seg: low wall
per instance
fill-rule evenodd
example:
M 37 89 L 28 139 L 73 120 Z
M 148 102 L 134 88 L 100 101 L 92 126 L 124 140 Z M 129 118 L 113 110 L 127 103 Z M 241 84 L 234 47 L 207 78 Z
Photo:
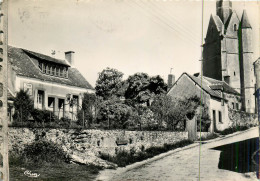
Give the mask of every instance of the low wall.
M 38 139 L 43 139 L 52 141 L 62 146 L 65 151 L 72 156 L 72 158 L 77 162 L 89 164 L 90 163 L 107 167 L 107 163 L 104 161 L 98 158 L 99 154 L 102 153 L 113 155 L 121 149 L 128 150 L 133 149 L 139 151 L 148 148 L 152 146 L 161 146 L 166 143 L 174 143 L 188 138 L 188 132 L 177 132 L 155 131 L 133 131 L 111 130 L 85 130 L 77 131 L 79 130 L 57 129 L 39 129 L 17 128 L 9 128 L 9 148 L 10 152 L 18 152 L 23 150 L 25 144 L 29 144 Z M 126 145 L 117 145 L 117 142 L 122 143 L 128 142 Z

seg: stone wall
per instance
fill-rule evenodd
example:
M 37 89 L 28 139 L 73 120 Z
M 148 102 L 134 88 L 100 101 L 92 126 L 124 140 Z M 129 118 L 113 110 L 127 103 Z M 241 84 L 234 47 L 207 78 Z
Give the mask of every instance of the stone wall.
M 239 125 L 244 126 L 242 125 L 251 126 L 249 127 L 253 126 L 257 126 L 258 124 L 258 119 L 257 114 L 244 112 L 235 110 L 229 109 L 229 111 L 228 115 L 231 123 L 230 126 L 233 127 L 237 125 Z
M 23 150 L 25 144 L 29 144 L 38 139 L 43 139 L 47 140 L 52 141 L 62 146 L 62 147 L 72 158 L 74 162 L 78 162 L 88 164 L 90 163 L 107 167 L 111 166 L 111 165 L 98 157 L 102 153 L 113 155 L 120 150 L 124 149 L 129 151 L 131 149 L 138 151 L 148 148 L 152 146 L 162 146 L 166 143 L 174 143 L 188 138 L 188 132 L 179 132 L 145 131 L 133 131 L 111 130 L 83 130 L 53 129 L 39 129 L 17 128 L 9 128 L 9 147 L 10 153 L 14 152 L 18 152 Z M 127 143 L 126 145 L 117 145 L 118 142 L 122 144 Z

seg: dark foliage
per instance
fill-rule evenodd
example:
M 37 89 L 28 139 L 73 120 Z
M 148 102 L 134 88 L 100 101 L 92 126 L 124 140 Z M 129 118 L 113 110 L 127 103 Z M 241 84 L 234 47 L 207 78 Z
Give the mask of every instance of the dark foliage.
M 27 93 L 26 91 L 20 90 L 17 94 L 15 98 L 14 99 L 14 109 L 15 107 L 14 120 L 16 122 L 22 122 L 27 121 L 30 115 L 30 113 L 33 108 L 33 101 Z
M 48 162 L 52 163 L 63 162 L 68 162 L 70 159 L 60 146 L 52 142 L 50 142 L 39 140 L 40 141 L 36 141 L 31 144 L 25 146 L 23 154 L 24 159 L 28 161 L 31 161 L 39 163 L 42 162 Z
M 57 121 L 58 118 L 53 114 L 53 112 L 46 110 L 33 109 L 31 112 L 31 114 L 33 118 L 34 122 L 41 123 L 45 123 Z
M 231 134 L 238 131 L 241 131 L 249 129 L 249 126 L 245 125 L 239 126 L 241 125 L 234 127 L 230 127 L 221 131 L 215 131 L 218 133 L 222 135 L 226 135 Z

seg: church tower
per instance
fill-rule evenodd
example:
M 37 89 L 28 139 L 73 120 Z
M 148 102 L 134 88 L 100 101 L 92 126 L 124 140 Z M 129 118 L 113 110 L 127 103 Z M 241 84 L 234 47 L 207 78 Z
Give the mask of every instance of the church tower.
M 242 105 L 241 110 L 252 113 L 255 111 L 255 99 L 253 94 L 255 89 L 254 90 L 255 81 L 253 65 L 253 51 L 251 43 L 252 39 L 252 29 L 245 11 L 243 13 L 241 20 L 238 17 L 237 13 L 232 9 L 232 3 L 228 0 L 217 0 L 216 5 L 216 15 L 211 15 L 205 40 L 203 47 L 203 54 L 202 73 L 204 76 L 219 80 L 224 81 L 241 94 L 241 101 Z
M 253 112 L 255 109 L 255 98 L 254 100 L 255 82 L 254 71 L 253 62 L 253 57 L 252 36 L 252 28 L 250 24 L 245 10 L 244 9 L 242 16 L 239 29 L 239 47 L 240 53 L 239 57 L 240 61 L 240 65 L 241 69 L 240 68 L 241 80 L 241 89 L 242 105 L 242 109 L 246 111 L 247 112 Z
M 216 5 L 216 13 L 220 18 L 224 25 L 225 24 L 226 24 L 227 21 L 230 15 L 231 13 L 232 15 L 232 2 L 229 1 L 217 0 Z

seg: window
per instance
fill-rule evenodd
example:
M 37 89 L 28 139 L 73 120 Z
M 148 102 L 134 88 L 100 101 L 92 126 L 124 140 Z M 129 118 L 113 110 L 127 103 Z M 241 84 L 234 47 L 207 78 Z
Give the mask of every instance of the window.
M 52 75 L 57 76 L 57 70 L 55 65 L 54 67 L 54 71 L 53 69 L 54 73 L 54 74 Z
M 42 69 L 43 73 L 46 73 L 46 64 L 43 63 L 43 71 Z
M 38 90 L 37 99 L 37 108 L 42 109 L 44 104 L 44 100 L 43 102 L 44 98 L 44 91 Z
M 49 65 L 46 65 L 46 74 L 50 74 L 50 69 Z
M 233 101 L 232 104 L 232 109 L 235 109 L 235 105 Z
M 234 24 L 234 31 L 237 31 L 237 26 L 238 25 Z
M 62 68 L 60 71 L 60 77 L 64 77 L 64 70 Z
M 240 104 L 236 103 L 236 109 L 239 110 L 239 105 Z
M 222 115 L 220 110 L 219 113 L 219 123 L 222 123 Z
M 64 116 L 64 99 L 58 99 L 58 117 L 60 118 Z
M 41 64 L 40 61 L 38 66 L 41 71 L 42 71 L 42 62 Z
M 236 76 L 235 70 L 234 72 L 234 76 Z
M 77 95 L 73 95 L 73 105 L 78 106 L 79 102 L 78 96 Z
M 53 97 L 48 97 L 48 107 L 50 108 L 54 108 L 54 104 L 55 98 Z

